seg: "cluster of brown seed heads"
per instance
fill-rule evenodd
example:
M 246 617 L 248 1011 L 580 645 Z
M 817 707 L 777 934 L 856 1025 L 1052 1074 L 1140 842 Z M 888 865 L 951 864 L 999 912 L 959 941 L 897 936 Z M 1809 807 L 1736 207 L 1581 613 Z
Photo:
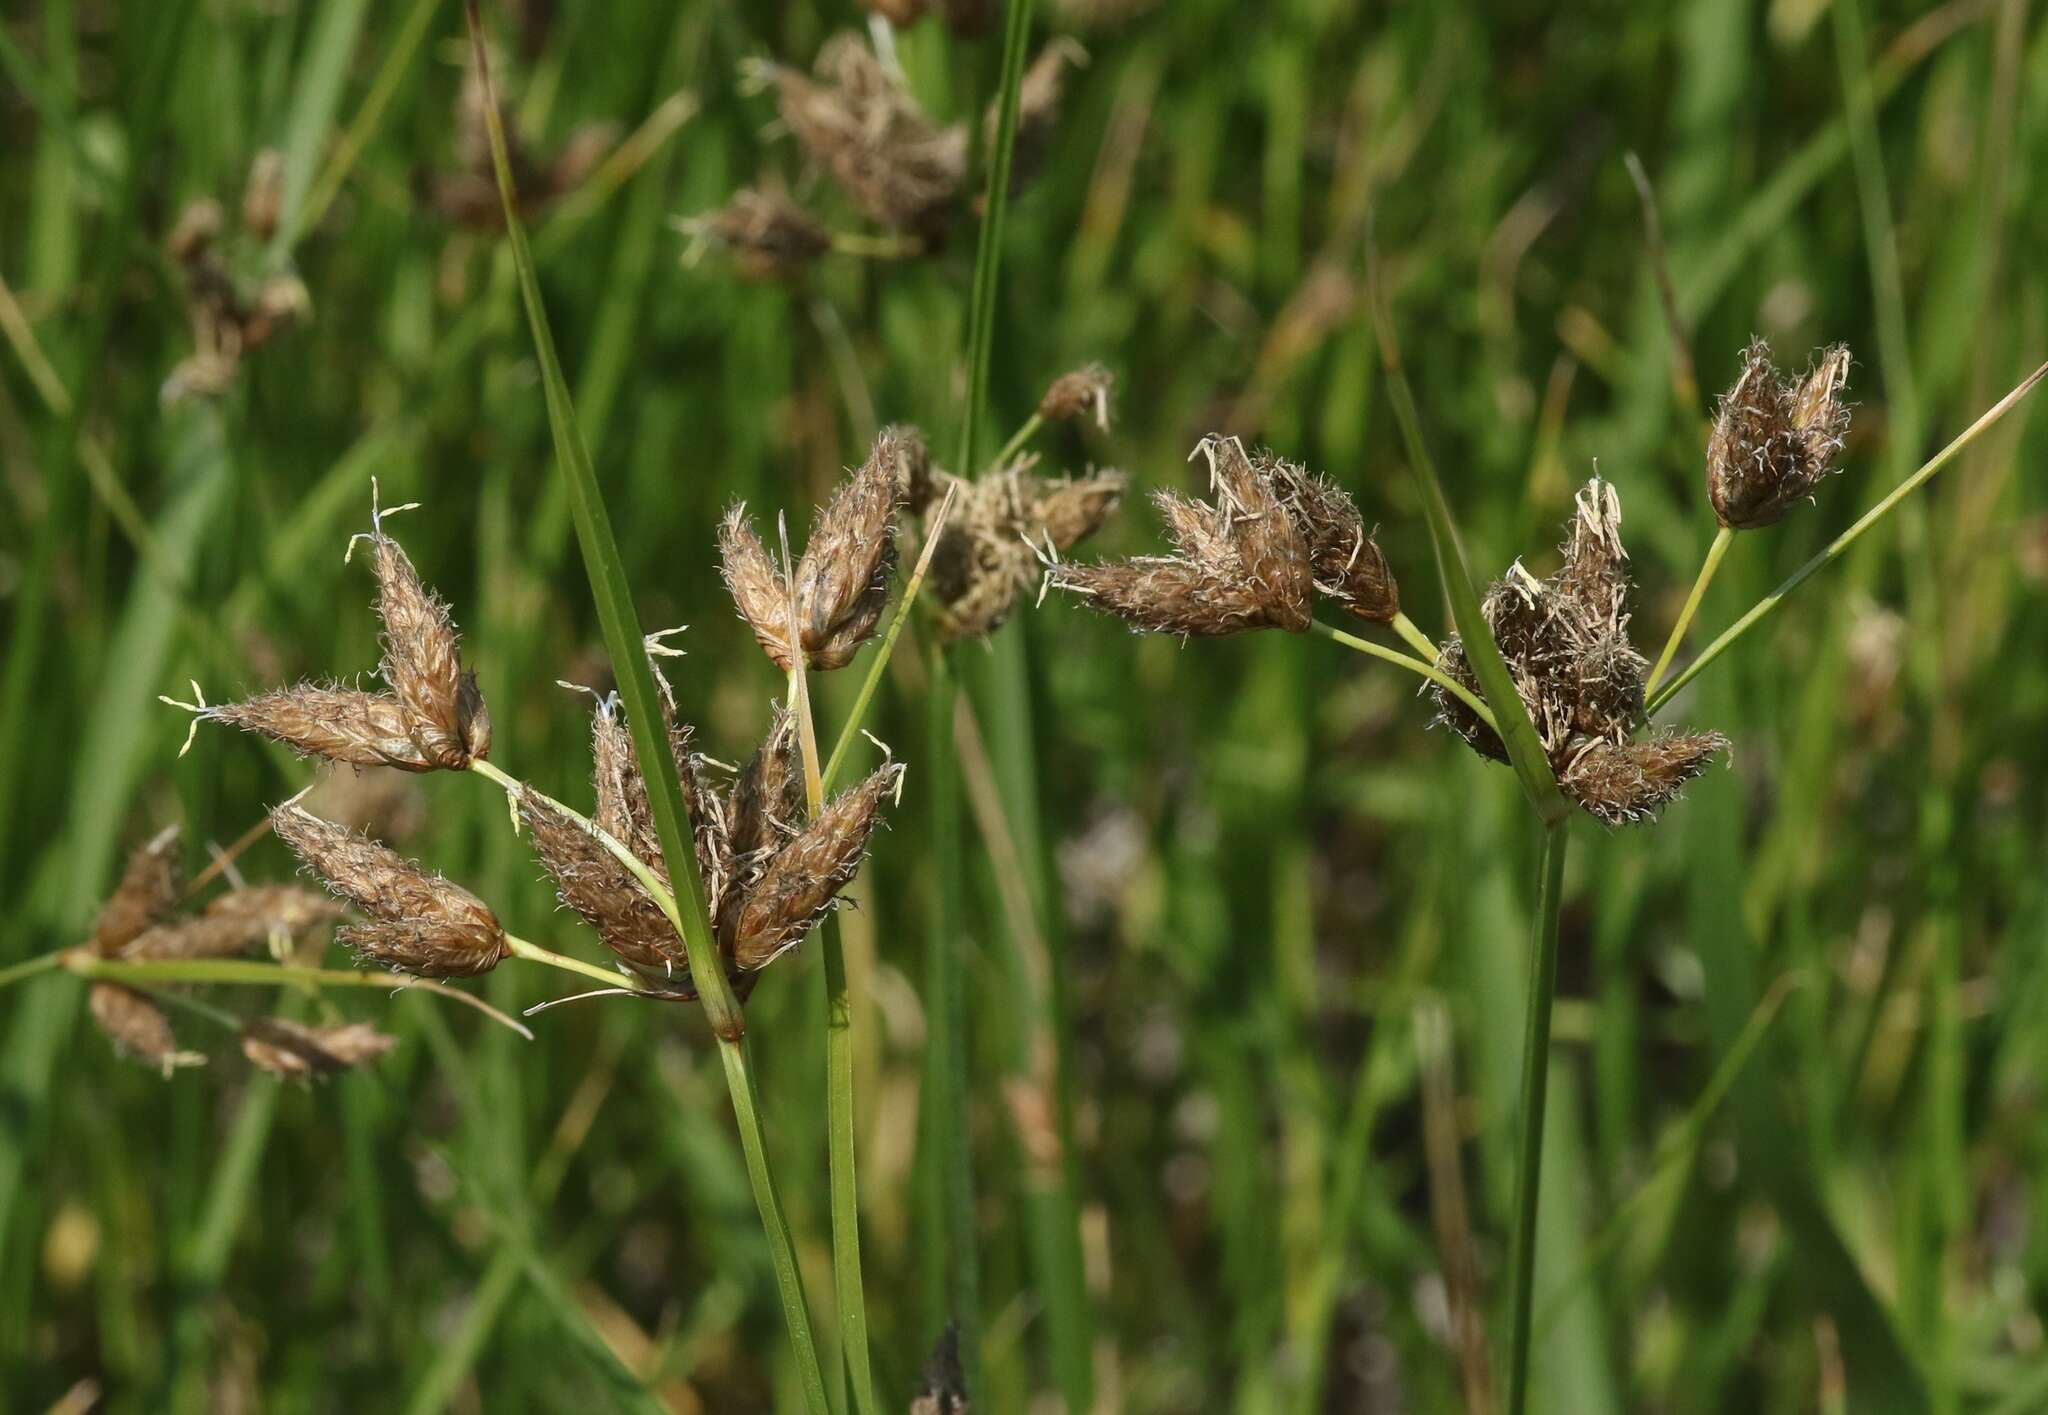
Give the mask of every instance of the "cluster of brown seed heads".
M 237 226 L 231 230 L 222 204 L 210 198 L 195 199 L 182 210 L 164 247 L 184 277 L 187 318 L 193 333 L 194 352 L 174 368 L 160 391 L 165 404 L 224 393 L 233 383 L 245 356 L 310 316 L 311 304 L 304 282 L 288 271 L 256 275 L 280 218 L 283 182 L 282 157 L 273 149 L 258 152 L 247 180 Z
M 326 896 L 289 884 L 236 885 L 194 912 L 178 912 L 186 888 L 178 870 L 177 830 L 171 827 L 133 850 L 118 884 L 101 907 L 83 953 L 121 963 L 154 963 L 237 958 L 262 949 L 290 957 L 321 947 L 321 931 L 340 916 L 342 910 Z M 361 1023 L 319 1027 L 257 1018 L 240 1024 L 243 1053 L 259 1068 L 292 1078 L 320 1074 L 373 1060 L 390 1047 L 392 1039 Z M 207 1061 L 205 1053 L 182 1049 L 159 996 L 120 982 L 94 978 L 88 992 L 89 1011 L 98 1027 L 122 1053 L 164 1072 Z M 276 1050 L 285 1037 L 295 1038 L 300 1060 L 296 1063 Z M 331 1065 L 309 1064 L 315 1052 L 331 1058 Z
M 899 239 L 890 254 L 935 251 L 970 205 L 970 133 L 965 123 L 940 124 L 915 100 L 899 75 L 858 32 L 835 34 L 820 50 L 811 73 L 767 60 L 748 64 L 743 73 L 747 86 L 774 90 L 779 125 L 795 139 L 810 166 L 828 176 L 860 214 Z M 730 252 L 735 269 L 749 278 L 788 278 L 843 243 L 849 251 L 873 248 L 860 237 L 844 242 L 774 179 L 764 179 L 739 190 L 725 206 L 680 223 L 692 240 L 690 256 L 710 244 Z M 1051 43 L 1026 72 L 1021 89 L 1011 178 L 1013 190 L 1027 183 L 1043 164 L 1057 127 L 1068 72 L 1087 58 L 1071 39 Z M 977 0 L 951 0 L 941 7 L 957 28 L 988 8 Z M 919 0 L 876 7 L 898 23 L 906 23 L 931 7 Z M 985 131 L 993 132 L 995 113 L 984 116 Z
M 474 230 L 497 230 L 505 221 L 492 161 L 488 129 L 488 86 L 473 65 L 466 73 L 454 106 L 455 169 L 417 175 L 419 198 L 442 219 Z M 499 113 L 522 220 L 530 219 L 582 185 L 618 140 L 618 129 L 612 123 L 589 123 L 575 129 L 552 156 L 543 157 L 522 137 L 501 93 Z M 492 73 L 506 75 L 511 67 L 493 60 Z

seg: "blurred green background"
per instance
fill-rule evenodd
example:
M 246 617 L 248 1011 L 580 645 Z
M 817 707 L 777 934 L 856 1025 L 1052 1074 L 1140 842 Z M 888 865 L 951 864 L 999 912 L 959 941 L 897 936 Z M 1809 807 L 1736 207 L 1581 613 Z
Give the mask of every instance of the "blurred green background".
M 1754 332 L 1792 364 L 1835 339 L 1857 351 L 1847 471 L 1784 526 L 1739 538 L 1701 613 L 1702 643 L 2039 363 L 2048 344 L 2048 27 L 2028 1 L 1706 0 L 1680 5 L 1041 0 L 1033 48 L 1064 32 L 1085 45 L 1044 170 L 1011 208 L 999 296 L 990 431 L 1006 436 L 1058 371 L 1097 358 L 1119 374 L 1116 426 L 1042 437 L 1047 469 L 1122 466 L 1143 489 L 1200 487 L 1184 457 L 1202 433 L 1230 430 L 1331 474 L 1359 499 L 1429 632 L 1447 624 L 1365 318 L 1363 236 L 1374 211 L 1396 325 L 1475 570 L 1547 569 L 1576 485 L 1597 467 L 1623 498 L 1640 648 L 1660 645 L 1715 527 L 1627 151 L 1655 185 L 1677 312 L 1708 399 Z M 1534 837 L 1511 778 L 1434 730 L 1410 680 L 1319 639 L 1143 640 L 1056 597 L 961 657 L 985 759 L 968 765 L 966 957 L 987 1411 L 1452 1410 L 1499 1380 L 1461 1313 L 1501 1324 Z M 0 21 L 0 505 L 0 965 L 79 940 L 130 844 L 177 821 L 194 866 L 311 778 L 309 768 L 218 729 L 176 761 L 186 720 L 154 699 L 197 678 L 212 700 L 376 662 L 368 574 L 340 559 L 371 494 L 425 503 L 393 528 L 455 610 L 498 726 L 495 762 L 581 800 L 588 704 L 555 683 L 608 681 L 508 259 L 489 226 L 462 227 L 430 195 L 459 169 L 460 7 L 428 0 L 17 0 Z M 2047 1410 L 2048 866 L 2048 441 L 2024 406 L 1684 695 L 1671 718 L 1730 734 L 1735 752 L 1651 828 L 1574 827 L 1539 1252 L 1537 1397 L 1548 1411 Z M 796 1403 L 793 1370 L 715 1056 L 695 1012 L 593 1002 L 541 1015 L 532 1044 L 425 996 L 341 1000 L 402 1038 L 379 1068 L 307 1089 L 255 1078 L 232 1056 L 168 1082 L 113 1055 L 61 975 L 0 996 L 0 1406 L 40 1410 L 91 1381 L 112 1410 L 766 1410 Z M 517 129 L 544 158 L 594 121 L 633 135 L 624 158 L 532 216 L 545 296 L 647 625 L 689 624 L 675 687 L 714 756 L 748 751 L 781 684 L 723 595 L 711 534 L 734 496 L 802 526 L 881 421 L 910 421 L 957 445 L 972 231 L 916 262 L 830 258 L 790 284 L 745 282 L 715 252 L 687 267 L 675 224 L 774 174 L 844 230 L 861 224 L 738 83 L 743 59 L 808 64 L 829 33 L 866 22 L 853 3 L 531 4 L 489 6 Z M 898 655 L 872 724 L 911 770 L 846 916 L 854 966 L 868 1291 L 884 1399 L 901 1409 L 938 1327 L 917 1164 L 924 932 L 934 886 L 919 655 Z M 280 234 L 236 248 L 246 278 L 295 270 L 313 317 L 249 354 L 223 393 L 165 405 L 159 390 L 193 348 L 182 279 L 162 243 L 189 200 L 235 208 L 260 148 L 284 157 Z M 820 977 L 812 948 L 772 970 L 749 1005 L 770 1132 L 815 1306 L 828 1301 Z M 397 843 L 489 898 L 519 933 L 593 958 L 480 781 L 414 782 Z M 927 21 L 895 38 L 914 91 L 941 118 L 975 115 L 994 87 L 999 45 Z M 1071 1095 L 1070 1150 L 1008 1083 L 1040 1034 L 1020 1001 L 1042 958 Z M 1083 554 L 1152 551 L 1160 535 L 1139 494 Z M 1078 1259 L 1045 1235 L 1048 1171 L 1078 1203 Z M 564 990 L 508 967 L 476 987 L 509 1010 Z M 856 686 L 846 672 L 816 684 L 830 734 Z M 291 869 L 269 842 L 242 861 L 252 879 Z

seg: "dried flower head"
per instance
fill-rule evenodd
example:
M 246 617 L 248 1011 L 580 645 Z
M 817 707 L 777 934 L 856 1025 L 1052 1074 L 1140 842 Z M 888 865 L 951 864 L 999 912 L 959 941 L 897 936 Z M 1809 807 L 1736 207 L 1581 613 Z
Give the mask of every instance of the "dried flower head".
M 1114 375 L 1100 363 L 1091 363 L 1059 376 L 1049 385 L 1039 402 L 1037 414 L 1048 421 L 1070 421 L 1091 417 L 1101 430 L 1107 431 L 1110 423 L 1109 395 L 1114 383 Z
M 153 961 L 232 957 L 276 938 L 290 942 L 341 916 L 341 907 L 327 896 L 292 885 L 260 885 L 237 888 L 213 900 L 201 915 L 157 924 L 134 938 L 119 954 L 124 961 Z
M 962 126 L 940 127 L 928 117 L 858 34 L 849 32 L 830 39 L 817 57 L 816 80 L 779 64 L 761 64 L 750 75 L 775 87 L 781 119 L 814 162 L 825 169 L 860 211 L 885 226 L 931 237 L 942 233 L 962 188 L 966 174 L 967 134 Z
M 423 584 L 404 549 L 381 529 L 381 518 L 373 513 L 373 530 L 368 534 L 379 591 L 378 612 L 384 624 L 382 674 L 405 709 L 410 734 L 425 759 L 435 766 L 453 770 L 466 770 L 471 760 L 488 757 L 491 738 L 490 719 L 472 673 L 463 670 L 458 637 L 447 605 Z
M 685 948 L 660 906 L 633 874 L 589 830 L 558 806 L 525 792 L 518 805 L 537 856 L 555 883 L 562 903 L 588 921 L 607 948 L 644 977 L 664 983 L 689 976 Z
M 142 993 L 117 983 L 94 981 L 88 991 L 88 1007 L 95 1022 L 120 1053 L 160 1070 L 166 1078 L 178 1067 L 205 1064 L 204 1055 L 180 1050 L 168 1020 L 161 1009 Z
M 940 12 L 947 26 L 957 38 L 977 38 L 987 34 L 993 24 L 998 8 L 998 0 L 937 0 Z
M 278 154 L 267 150 L 257 155 L 243 199 L 237 230 L 230 232 L 224 207 L 209 197 L 191 202 L 183 210 L 164 244 L 167 253 L 183 272 L 186 316 L 193 333 L 194 351 L 171 371 L 160 391 L 162 401 L 171 405 L 188 397 L 218 395 L 232 385 L 245 355 L 310 316 L 311 302 L 304 283 L 288 271 L 275 272 L 258 281 L 241 273 L 255 263 L 250 251 L 269 242 L 276 226 L 281 177 Z
M 196 267 L 210 252 L 215 242 L 221 237 L 225 224 L 225 214 L 219 202 L 209 198 L 201 198 L 190 202 L 183 208 L 165 241 L 165 253 L 180 266 Z
M 275 148 L 260 149 L 252 161 L 243 196 L 241 222 L 243 231 L 258 244 L 268 244 L 278 227 L 282 205 L 284 182 L 284 163 L 282 154 Z
M 1016 465 L 969 483 L 940 472 L 940 483 L 956 485 L 954 504 L 932 554 L 925 588 L 937 605 L 936 628 L 944 643 L 985 637 L 1007 621 L 1020 594 L 1042 578 L 1043 567 L 1100 527 L 1119 503 L 1127 480 L 1120 471 L 1104 470 L 1079 478 L 1043 479 Z
M 894 515 L 901 498 L 900 483 L 911 449 L 899 448 L 893 430 L 885 429 L 877 438 L 867 460 L 844 481 L 818 516 L 802 557 L 795 568 L 793 589 L 747 520 L 743 503 L 733 506 L 721 527 L 720 542 L 725 578 L 737 606 L 766 653 L 786 672 L 792 660 L 788 644 L 793 595 L 795 624 L 808 668 L 833 669 L 845 666 L 874 631 L 887 602 L 889 577 L 895 563 Z
M 1822 349 L 1802 379 L 1783 378 L 1772 365 L 1768 344 L 1757 338 L 1744 351 L 1742 373 L 1719 402 L 1707 450 L 1709 498 L 1722 525 L 1740 530 L 1773 525 L 1811 495 L 1832 470 L 1849 426 L 1850 411 L 1841 400 L 1852 358 L 1845 345 Z
M 769 731 L 736 778 L 727 797 L 725 815 L 734 870 L 734 889 L 727 898 L 735 901 L 758 882 L 767 865 L 788 840 L 803 827 L 805 816 L 805 789 L 795 717 L 779 703 L 774 708 Z
M 692 259 L 704 245 L 714 245 L 729 253 L 736 269 L 746 278 L 758 280 L 789 279 L 832 250 L 832 235 L 823 223 L 796 202 L 779 185 L 747 186 L 734 194 L 723 207 L 682 223 L 683 232 L 693 241 L 685 259 Z
M 468 68 L 454 107 L 455 170 L 419 175 L 415 186 L 427 205 L 445 220 L 481 231 L 503 226 L 503 206 L 496 182 L 489 140 L 489 99 L 481 72 L 472 64 Z M 618 131 L 611 123 L 589 123 L 574 130 L 551 160 L 536 152 L 520 131 L 505 91 L 498 93 L 499 117 L 521 218 L 528 221 L 582 185 L 617 140 Z M 513 68 L 494 54 L 490 69 L 502 84 L 509 83 Z
M 1051 570 L 1051 584 L 1087 596 L 1096 608 L 1119 616 L 1141 631 L 1214 637 L 1268 626 L 1303 633 L 1310 625 L 1313 578 L 1307 538 L 1274 483 L 1272 462 L 1253 463 L 1236 438 L 1206 437 L 1196 450 L 1209 461 L 1214 504 L 1190 500 L 1162 491 L 1154 498 L 1178 550 L 1175 555 L 1089 565 L 1060 565 Z
M 273 690 L 239 703 L 193 706 L 198 720 L 218 722 L 287 744 L 300 754 L 355 766 L 386 766 L 409 772 L 433 771 L 440 764 L 428 757 L 411 731 L 411 717 L 396 696 L 336 686 L 304 684 Z
M 178 899 L 177 847 L 178 829 L 174 826 L 166 828 L 140 845 L 130 854 L 119 882 L 98 913 L 90 945 L 94 952 L 104 957 L 116 954 L 171 911 Z
M 1315 589 L 1359 618 L 1382 623 L 1391 622 L 1399 612 L 1398 587 L 1384 555 L 1347 492 L 1298 465 L 1275 459 L 1261 460 L 1279 496 L 1307 539 Z
M 260 1018 L 245 1022 L 241 1036 L 242 1051 L 249 1062 L 259 1069 L 284 1079 L 305 1080 L 363 1066 L 379 1060 L 394 1047 L 396 1039 L 363 1022 L 315 1027 L 280 1018 Z
M 273 830 L 334 893 L 370 916 L 371 922 L 343 927 L 337 938 L 353 947 L 361 958 L 424 977 L 474 976 L 492 970 L 510 951 L 494 913 L 474 895 L 438 875 L 432 875 L 377 842 L 314 816 L 289 802 L 272 811 Z
M 756 971 L 801 941 L 832 906 L 839 892 L 857 871 L 871 833 L 879 823 L 881 803 L 894 792 L 904 768 L 892 762 L 825 805 L 817 817 L 781 847 L 736 908 L 729 911 L 727 932 L 721 940 L 732 963 L 742 971 Z
M 1578 495 L 1562 568 L 1547 580 L 1539 580 L 1516 563 L 1485 597 L 1482 611 L 1565 794 L 1609 825 L 1652 818 L 1729 743 L 1714 733 L 1661 733 L 1641 741 L 1631 740 L 1642 713 L 1646 662 L 1628 640 L 1626 553 L 1619 537 L 1620 507 L 1613 486 L 1594 478 Z M 1509 759 L 1502 741 L 1461 699 L 1437 687 L 1438 718 L 1482 755 L 1504 762 Z M 1436 666 L 1475 694 L 1479 684 L 1458 638 L 1448 640 Z

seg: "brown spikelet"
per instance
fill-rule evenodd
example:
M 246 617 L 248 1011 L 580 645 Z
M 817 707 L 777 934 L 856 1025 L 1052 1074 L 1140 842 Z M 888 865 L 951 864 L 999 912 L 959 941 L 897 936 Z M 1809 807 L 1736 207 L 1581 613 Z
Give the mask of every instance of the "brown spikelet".
M 407 713 L 409 730 L 423 757 L 438 768 L 465 770 L 471 760 L 489 755 L 491 725 L 473 676 L 463 670 L 455 628 L 446 604 L 424 586 L 409 558 L 395 540 L 376 529 L 370 536 L 379 591 L 378 610 L 384 624 L 384 657 L 379 669 Z
M 338 930 L 338 940 L 353 947 L 361 958 L 425 977 L 473 976 L 492 970 L 508 953 L 503 932 L 491 910 L 472 894 L 438 875 L 432 875 L 379 843 L 314 816 L 289 803 L 272 811 L 273 830 L 336 895 L 355 905 L 374 921 Z
M 397 697 L 336 686 L 305 684 L 262 693 L 246 701 L 203 708 L 198 716 L 284 743 L 303 755 L 356 766 L 387 766 L 410 772 L 427 772 L 444 763 L 429 757 L 412 730 L 413 719 Z
M 396 1044 L 396 1039 L 365 1023 L 313 1027 L 281 1018 L 261 1018 L 244 1023 L 240 1042 L 246 1059 L 258 1069 L 287 1080 L 305 1080 L 368 1065 L 382 1058 Z
M 934 552 L 925 587 L 939 607 L 935 624 L 944 643 L 985 637 L 1007 621 L 1020 594 L 1041 579 L 1043 560 L 1051 560 L 1097 529 L 1118 504 L 1125 484 L 1122 473 L 1110 470 L 1075 479 L 1045 479 L 1012 468 L 959 484 L 952 511 Z
M 815 79 L 780 65 L 764 65 L 755 72 L 776 88 L 779 114 L 793 136 L 864 214 L 885 226 L 932 237 L 944 231 L 966 175 L 967 133 L 962 126 L 940 127 L 931 120 L 880 62 L 862 37 L 850 31 L 833 37 L 819 52 Z
M 1596 738 L 1571 760 L 1559 777 L 1562 790 L 1591 814 L 1611 826 L 1650 819 L 1681 792 L 1682 787 L 1702 773 L 1715 755 L 1729 747 L 1728 739 L 1720 734 L 1664 731 L 1640 741 L 1618 745 Z
M 104 957 L 118 952 L 174 908 L 178 897 L 177 849 L 178 831 L 176 826 L 166 828 L 134 849 L 128 858 L 121 879 L 98 913 L 90 943 L 94 951 Z
M 341 916 L 341 907 L 327 896 L 292 885 L 260 885 L 236 889 L 215 899 L 200 916 L 155 925 L 133 940 L 119 955 L 129 961 L 233 957 L 277 937 L 293 940 Z
M 661 849 L 651 807 L 628 730 L 613 701 L 606 700 L 593 715 L 592 734 L 593 777 L 596 804 L 592 819 L 601 830 L 618 840 L 665 879 Z
M 998 0 L 938 0 L 938 7 L 946 25 L 957 38 L 977 38 L 987 34 L 993 25 L 998 9 Z
M 202 198 L 186 204 L 165 241 L 165 253 L 178 264 L 189 267 L 196 265 L 207 256 L 220 236 L 225 224 L 225 214 L 220 204 L 211 198 Z
M 883 429 L 883 436 L 888 439 L 896 468 L 900 502 L 913 513 L 922 514 L 943 494 L 943 487 L 935 477 L 927 440 L 921 429 L 909 424 L 893 424 Z
M 779 186 L 768 185 L 742 188 L 722 207 L 683 224 L 684 232 L 695 240 L 715 245 L 728 253 L 736 270 L 746 278 L 756 280 L 783 280 L 798 274 L 832 249 L 832 235 L 823 223 L 798 204 Z
M 244 233 L 257 244 L 267 244 L 276 230 L 281 212 L 285 172 L 282 154 L 275 148 L 260 149 L 252 161 L 243 196 L 241 222 Z
M 789 644 L 787 582 L 745 514 L 744 503 L 735 503 L 728 511 L 718 530 L 723 576 L 741 617 L 749 624 L 759 644 L 779 669 L 787 672 L 793 660 Z
M 808 665 L 819 670 L 843 667 L 873 633 L 886 606 L 895 559 L 894 518 L 900 499 L 899 479 L 902 460 L 892 432 L 879 433 L 868 457 L 840 486 L 818 516 L 795 572 L 796 619 Z
M 1178 554 L 1097 565 L 1060 565 L 1050 571 L 1052 585 L 1086 596 L 1094 607 L 1121 617 L 1140 630 L 1190 636 L 1220 636 L 1268 626 L 1303 633 L 1309 628 L 1314 580 L 1307 538 L 1272 480 L 1272 464 L 1254 465 L 1236 438 L 1209 437 L 1196 450 L 1211 464 L 1214 505 L 1163 493 L 1155 498 Z
M 730 913 L 728 934 L 722 941 L 734 966 L 744 971 L 758 970 L 788 949 L 798 944 L 831 906 L 841 888 L 853 877 L 880 817 L 882 801 L 893 792 L 904 768 L 890 763 L 828 803 L 814 820 L 779 851 L 739 907 Z
M 750 889 L 769 859 L 804 822 L 805 790 L 795 719 L 780 703 L 774 707 L 770 729 L 731 786 L 725 813 L 738 890 Z
M 120 1053 L 160 1070 L 166 1077 L 180 1066 L 203 1064 L 205 1057 L 178 1049 L 175 1036 L 164 1013 L 144 994 L 116 983 L 95 980 L 88 991 L 88 1006 L 95 1022 Z
M 1315 589 L 1361 619 L 1383 623 L 1391 621 L 1399 611 L 1398 589 L 1389 565 L 1349 495 L 1327 479 L 1311 474 L 1302 466 L 1263 456 L 1259 465 L 1307 540 Z
M 1781 377 L 1772 364 L 1769 345 L 1757 338 L 1744 350 L 1742 372 L 1718 404 L 1708 447 L 1707 476 L 1710 500 L 1722 525 L 1739 529 L 1760 529 L 1781 520 L 1825 480 L 1843 443 L 1851 417 L 1841 398 L 1852 359 L 1846 346 L 1838 345 L 1819 351 L 1809 372 L 1799 381 Z
M 530 794 L 522 794 L 519 808 L 537 856 L 556 885 L 562 903 L 585 919 L 614 954 L 641 974 L 657 981 L 688 977 L 685 949 L 659 905 L 627 868 L 590 832 L 559 808 Z
M 1646 662 L 1628 640 L 1626 553 L 1620 538 L 1620 505 L 1613 486 L 1595 478 L 1578 494 L 1562 567 L 1549 580 L 1539 580 L 1517 564 L 1488 591 L 1482 610 L 1565 795 L 1608 824 L 1650 819 L 1728 743 L 1720 734 L 1664 731 L 1641 741 L 1632 740 L 1642 713 Z M 1439 718 L 1483 756 L 1505 762 L 1509 758 L 1498 736 L 1457 697 L 1436 689 Z M 1456 637 L 1444 646 L 1437 667 L 1476 694 L 1479 684 Z
M 1109 395 L 1114 383 L 1114 377 L 1107 368 L 1097 362 L 1061 375 L 1048 386 L 1038 405 L 1037 414 L 1048 421 L 1067 421 L 1090 418 L 1103 430 L 1108 430 L 1110 419 Z

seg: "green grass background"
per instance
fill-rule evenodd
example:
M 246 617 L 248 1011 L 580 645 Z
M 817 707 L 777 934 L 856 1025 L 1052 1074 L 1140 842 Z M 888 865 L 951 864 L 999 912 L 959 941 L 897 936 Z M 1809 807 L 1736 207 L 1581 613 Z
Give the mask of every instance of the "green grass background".
M 1444 632 L 1426 532 L 1383 400 L 1361 293 L 1368 208 L 1423 415 L 1476 568 L 1547 567 L 1575 485 L 1597 467 L 1622 493 L 1641 648 L 1660 644 L 1714 529 L 1624 152 L 1639 152 L 1658 191 L 1676 300 L 1708 395 L 1757 332 L 1793 361 L 1837 338 L 1857 350 L 1847 471 L 1783 527 L 1739 538 L 1701 613 L 1713 633 L 2037 364 L 2048 346 L 2048 26 L 2025 0 L 1920 7 L 1837 0 L 1581 6 L 1177 0 L 1090 31 L 1051 158 L 1005 231 L 990 410 L 1001 437 L 1061 368 L 1099 358 L 1120 374 L 1115 431 L 1045 437 L 1048 465 L 1127 467 L 1137 490 L 1198 484 L 1184 456 L 1203 432 L 1233 430 L 1330 473 L 1361 501 L 1427 630 Z M 606 674 L 509 262 L 489 233 L 461 235 L 416 200 L 418 174 L 449 169 L 463 49 L 458 7 L 434 3 L 20 0 L 0 22 L 0 266 L 49 372 L 9 343 L 0 389 L 0 964 L 78 940 L 131 842 L 181 820 L 194 865 L 306 781 L 306 768 L 218 730 L 176 762 L 184 719 L 154 700 L 198 677 L 211 699 L 375 663 L 368 576 L 340 561 L 377 475 L 413 559 L 454 605 L 498 727 L 494 760 L 557 794 L 583 791 L 585 706 L 554 683 Z M 1654 828 L 1574 828 L 1539 1260 L 1538 1402 L 1554 1412 L 1869 1409 L 2025 1412 L 2048 1408 L 2048 1136 L 2037 1080 L 2048 1061 L 2047 441 L 2023 408 L 1688 692 L 1672 717 L 1729 733 L 1736 749 Z M 1124 1411 L 1462 1409 L 1424 1137 L 1423 1040 L 1443 1016 L 1481 1301 L 1499 1329 L 1534 842 L 1511 779 L 1433 731 L 1408 679 L 1317 639 L 1145 640 L 1055 599 L 961 658 L 1003 808 L 1056 965 L 1086 1272 L 1061 1284 L 1000 1082 L 1025 1042 L 1019 942 L 980 832 L 966 839 L 966 975 L 988 1410 L 1054 1410 L 1063 1390 Z M 306 1090 L 252 1078 L 229 1058 L 168 1083 L 113 1057 L 63 977 L 0 999 L 0 1406 L 39 1410 L 89 1376 L 114 1410 L 767 1409 L 795 1402 L 794 1374 L 714 1055 L 695 1014 L 614 1003 L 544 1013 L 530 1045 L 424 996 L 344 1002 L 403 1039 L 379 1069 Z M 921 263 L 830 261 L 793 287 L 742 283 L 715 257 L 686 269 L 672 222 L 799 160 L 736 78 L 743 58 L 809 59 L 852 4 L 566 4 L 530 47 L 500 14 L 518 128 L 545 151 L 591 119 L 633 126 L 682 88 L 701 108 L 619 186 L 536 222 L 543 289 L 646 623 L 692 625 L 672 676 L 715 755 L 747 751 L 780 684 L 718 585 L 712 528 L 731 497 L 790 511 L 794 531 L 883 420 L 958 439 L 972 232 Z M 938 1324 L 916 1159 L 923 928 L 935 888 L 917 655 L 900 656 L 873 724 L 911 771 L 847 917 L 856 970 L 867 1282 L 884 1400 L 901 1407 Z M 166 409 L 157 389 L 191 343 L 163 236 L 187 199 L 235 201 L 255 150 L 283 149 L 290 213 L 353 134 L 367 139 L 331 206 L 252 261 L 299 271 L 315 320 L 251 358 L 228 396 Z M 750 1005 L 769 1130 L 816 1306 L 828 1300 L 820 978 L 811 951 L 777 965 Z M 481 782 L 429 777 L 413 852 L 489 897 L 521 934 L 589 955 Z M 977 113 L 999 56 L 928 23 L 898 40 L 918 94 L 942 116 Z M 1151 550 L 1158 531 L 1138 496 L 1085 553 Z M 510 967 L 478 987 L 508 1009 L 563 990 Z M 830 734 L 855 684 L 815 684 Z M 290 869 L 270 843 L 244 862 L 256 878 Z

